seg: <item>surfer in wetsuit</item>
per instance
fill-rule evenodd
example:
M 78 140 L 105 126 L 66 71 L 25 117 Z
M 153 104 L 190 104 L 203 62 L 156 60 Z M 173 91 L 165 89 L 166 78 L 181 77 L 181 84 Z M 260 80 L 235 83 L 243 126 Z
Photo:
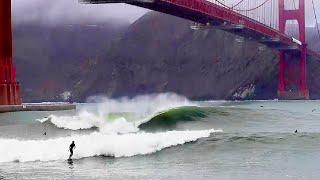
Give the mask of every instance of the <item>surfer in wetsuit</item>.
M 75 144 L 73 140 L 69 147 L 70 154 L 69 158 L 70 160 L 73 155 L 73 149 L 75 148 Z

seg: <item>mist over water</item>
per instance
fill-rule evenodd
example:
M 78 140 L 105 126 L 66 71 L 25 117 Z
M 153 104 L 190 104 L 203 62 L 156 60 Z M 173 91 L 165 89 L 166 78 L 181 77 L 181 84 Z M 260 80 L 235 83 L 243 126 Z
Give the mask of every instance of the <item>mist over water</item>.
M 0 123 L 0 176 L 7 178 L 30 179 L 87 179 L 208 179 L 216 178 L 221 179 L 316 179 L 320 174 L 318 163 L 320 159 L 319 147 L 320 133 L 320 112 L 319 101 L 250 101 L 238 102 L 218 101 L 194 102 L 175 94 L 168 93 L 140 96 L 131 98 L 112 99 L 104 97 L 95 97 L 88 99 L 88 103 L 78 105 L 77 111 L 55 112 L 22 112 L 9 115 L 0 115 L 9 118 L 14 118 L 11 124 Z M 72 164 L 67 162 L 69 145 L 74 139 L 76 146 Z M 299 133 L 293 133 L 297 129 Z

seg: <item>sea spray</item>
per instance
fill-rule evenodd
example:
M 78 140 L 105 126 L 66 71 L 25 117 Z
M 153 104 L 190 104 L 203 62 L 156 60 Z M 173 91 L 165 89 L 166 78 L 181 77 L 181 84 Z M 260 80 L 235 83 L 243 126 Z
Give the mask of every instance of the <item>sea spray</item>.
M 88 98 L 88 102 L 93 102 L 98 103 L 98 117 L 105 117 L 112 112 L 133 112 L 136 114 L 137 118 L 141 119 L 142 117 L 146 117 L 162 111 L 177 107 L 186 106 L 193 106 L 196 104 L 186 99 L 188 98 L 172 93 L 164 93 L 160 94 L 156 94 L 146 95 L 137 96 L 131 99 L 126 97 L 117 99 L 112 99 L 104 97 L 92 97 Z
M 47 121 L 51 122 L 59 128 L 75 130 L 84 129 L 89 129 L 93 127 L 99 128 L 100 132 L 109 133 L 125 133 L 136 132 L 139 130 L 137 126 L 149 120 L 154 116 L 166 110 L 178 107 L 187 106 L 195 106 L 195 104 L 191 102 L 187 98 L 171 93 L 165 93 L 163 94 L 159 94 L 138 96 L 131 99 L 127 98 L 111 99 L 104 97 L 93 97 L 89 98 L 88 102 L 96 102 L 97 111 L 90 111 L 86 108 L 81 109 L 77 115 L 73 116 L 59 116 L 51 115 L 47 118 L 40 119 L 39 121 L 43 123 Z

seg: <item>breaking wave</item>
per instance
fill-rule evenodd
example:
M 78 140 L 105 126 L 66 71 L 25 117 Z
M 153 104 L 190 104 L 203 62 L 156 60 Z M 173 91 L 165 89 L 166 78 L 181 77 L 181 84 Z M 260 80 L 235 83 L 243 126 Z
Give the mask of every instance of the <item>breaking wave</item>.
M 197 121 L 207 117 L 217 115 L 224 116 L 228 115 L 228 113 L 220 110 L 219 108 L 208 107 L 188 106 L 182 106 L 184 107 L 179 107 L 170 109 L 166 111 L 161 112 L 157 114 L 151 118 L 139 123 L 137 128 L 144 130 L 156 130 L 161 128 L 170 129 L 176 125 L 179 122 Z
M 209 137 L 211 133 L 222 131 L 212 129 L 208 130 L 188 131 L 171 131 L 151 133 L 140 131 L 149 126 L 155 127 L 162 119 L 165 124 L 169 122 L 174 123 L 180 120 L 187 121 L 193 118 L 202 118 L 211 112 L 199 107 L 185 98 L 174 94 L 162 94 L 158 95 L 141 96 L 131 99 L 125 98 L 118 100 L 103 98 L 99 98 L 99 103 L 92 104 L 96 107 L 92 109 L 86 107 L 73 116 L 63 116 L 51 115 L 42 119 L 38 119 L 44 127 L 64 129 L 75 131 L 66 136 L 47 139 L 0 139 L 0 162 L 7 162 L 16 161 L 20 162 L 33 161 L 66 160 L 69 154 L 68 148 L 71 141 L 75 141 L 76 145 L 76 149 L 73 158 L 77 159 L 96 156 L 128 157 L 136 155 L 141 155 L 150 154 L 172 146 L 180 145 L 197 140 L 200 138 Z M 81 128 L 90 130 L 85 134 L 79 134 Z M 49 124 L 54 126 L 45 126 Z
M 216 132 L 215 130 L 211 129 L 212 130 L 190 131 L 172 131 L 157 133 L 147 133 L 143 132 L 118 135 L 116 134 L 108 134 L 108 135 L 96 132 L 86 135 L 78 135 L 67 137 L 44 140 L 27 140 L 5 139 L 0 139 L 0 162 L 8 162 L 17 161 L 19 162 L 34 161 L 66 160 L 69 154 L 68 149 L 70 142 L 74 140 L 76 144 L 76 149 L 73 157 L 76 159 L 88 157 L 99 156 L 126 157 L 137 155 L 141 155 L 150 154 L 172 146 L 181 145 L 185 143 L 195 141 L 200 138 L 209 137 L 211 133 Z
M 120 117 L 114 120 L 110 121 L 106 118 L 99 117 L 92 113 L 91 113 L 84 111 L 79 114 L 80 115 L 74 116 L 60 116 L 50 115 L 49 117 L 38 120 L 42 123 L 51 123 L 55 126 L 59 128 L 74 130 L 97 128 L 99 129 L 99 132 L 108 134 L 125 133 L 129 133 L 136 132 L 139 130 L 135 125 L 133 122 L 128 122 L 124 117 Z
M 171 130 L 178 122 L 182 122 L 200 120 L 209 116 L 216 115 L 225 116 L 229 114 L 220 108 L 206 107 L 200 107 L 184 98 L 173 94 L 161 94 L 163 95 L 151 96 L 145 96 L 132 99 L 118 100 L 104 99 L 103 103 L 99 104 L 98 111 L 96 112 L 91 112 L 86 109 L 81 110 L 76 116 L 56 116 L 54 115 L 38 120 L 43 123 L 50 123 L 59 128 L 74 130 L 97 128 L 102 133 L 109 134 L 118 133 L 120 134 L 137 132 L 140 130 L 152 131 L 157 130 Z
M 103 98 L 99 98 L 99 102 L 97 111 L 90 111 L 87 109 L 82 109 L 76 116 L 61 116 L 51 115 L 48 117 L 37 120 L 42 123 L 49 122 L 53 123 L 56 127 L 73 130 L 87 129 L 94 128 L 98 128 L 100 132 L 108 134 L 117 133 L 129 133 L 136 132 L 139 130 L 138 126 L 147 122 L 158 116 L 160 112 L 165 112 L 169 110 L 170 115 L 171 113 L 171 109 L 188 106 L 194 106 L 196 105 L 183 97 L 173 94 L 168 93 L 166 94 L 141 96 L 131 99 L 125 98 L 118 100 Z M 188 110 L 182 110 L 182 113 L 187 113 L 185 117 L 192 112 L 188 113 Z M 196 109 L 200 114 L 201 109 Z

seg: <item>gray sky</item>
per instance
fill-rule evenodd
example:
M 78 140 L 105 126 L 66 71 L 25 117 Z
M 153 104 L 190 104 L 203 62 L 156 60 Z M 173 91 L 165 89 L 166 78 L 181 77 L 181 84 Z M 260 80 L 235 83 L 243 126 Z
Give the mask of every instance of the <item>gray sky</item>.
M 52 24 L 61 22 L 66 23 L 88 23 L 92 22 L 92 23 L 104 21 L 117 20 L 123 20 L 132 22 L 148 11 L 141 8 L 128 5 L 124 4 L 101 4 L 99 5 L 81 4 L 76 0 L 13 0 L 13 13 L 14 23 L 20 23 L 33 21 L 38 22 Z
M 110 21 L 115 20 L 121 20 L 133 22 L 144 14 L 148 11 L 142 8 L 132 6 L 124 4 L 103 4 L 97 5 L 79 4 L 78 0 L 13 0 L 13 11 L 14 23 L 19 23 L 32 21 L 50 24 L 61 23 L 93 23 Z M 308 26 L 314 24 L 313 12 L 311 8 L 311 0 L 306 0 L 306 5 L 308 10 L 306 12 L 307 17 L 306 18 Z M 314 0 L 316 4 L 317 12 L 319 20 L 320 18 L 320 0 Z M 238 2 L 238 0 L 225 0 L 226 3 L 231 3 Z M 250 0 L 253 1 L 265 1 L 263 0 Z

